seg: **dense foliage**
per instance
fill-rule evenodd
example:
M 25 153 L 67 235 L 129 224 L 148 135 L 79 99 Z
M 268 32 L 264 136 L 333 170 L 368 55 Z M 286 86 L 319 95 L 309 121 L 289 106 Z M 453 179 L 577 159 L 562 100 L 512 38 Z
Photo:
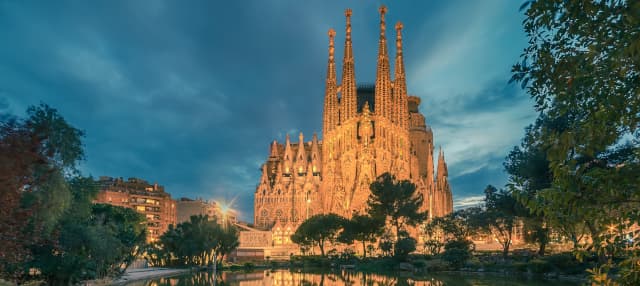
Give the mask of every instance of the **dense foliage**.
M 498 190 L 494 187 L 490 185 L 485 188 L 485 206 L 484 211 L 480 213 L 480 220 L 485 221 L 481 226 L 489 231 L 500 243 L 503 250 L 503 257 L 506 258 L 508 254 L 510 246 L 512 243 L 513 230 L 521 221 L 518 216 L 522 209 L 521 204 L 517 202 L 510 192 L 502 189 Z
M 513 66 L 513 80 L 519 81 L 535 101 L 535 109 L 540 112 L 540 124 L 536 125 L 533 139 L 546 155 L 552 179 L 551 185 L 536 191 L 533 196 L 525 189 L 517 194 L 530 210 L 556 222 L 567 221 L 572 227 L 584 225 L 590 236 L 579 257 L 595 253 L 599 258 L 599 266 L 591 270 L 593 282 L 607 284 L 640 284 L 640 239 L 628 240 L 629 235 L 638 238 L 638 231 L 630 232 L 640 221 L 640 141 L 640 24 L 640 2 L 616 0 L 602 1 L 576 0 L 538 0 L 525 2 L 526 18 L 522 24 L 530 42 L 521 57 L 523 61 Z
M 381 221 L 387 222 L 393 227 L 393 231 L 392 235 L 395 236 L 395 244 L 401 239 L 408 239 L 407 226 L 417 226 L 425 221 L 427 217 L 427 212 L 420 211 L 423 204 L 423 198 L 421 194 L 416 192 L 416 185 L 408 180 L 397 180 L 391 173 L 385 173 L 381 175 L 370 185 L 371 193 L 367 203 L 368 207 L 367 211 L 370 216 Z
M 315 246 L 319 247 L 322 256 L 325 256 L 325 244 L 328 242 L 333 242 L 337 241 L 340 232 L 344 227 L 346 219 L 335 214 L 319 214 L 311 217 L 303 222 L 297 229 L 295 233 L 291 236 L 291 240 L 295 243 L 300 245 Z
M 325 256 L 325 242 L 351 244 L 357 241 L 361 243 L 364 257 L 367 253 L 373 251 L 373 243 L 378 242 L 378 248 L 385 256 L 392 255 L 401 260 L 407 257 L 409 253 L 416 250 L 417 242 L 414 238 L 410 237 L 407 226 L 417 226 L 426 220 L 427 213 L 420 211 L 423 201 L 422 196 L 416 192 L 416 186 L 408 180 L 396 180 L 394 176 L 386 172 L 370 184 L 371 193 L 367 202 L 367 213 L 354 213 L 349 220 L 334 214 L 324 214 L 313 216 L 302 223 L 291 237 L 292 241 L 305 249 L 315 246 L 320 247 L 321 255 Z M 393 226 L 393 231 L 384 231 L 387 223 Z
M 354 214 L 351 219 L 344 221 L 343 230 L 338 237 L 338 241 L 349 244 L 355 241 L 361 242 L 363 251 L 363 256 L 366 257 L 368 243 L 375 243 L 377 239 L 382 233 L 384 225 L 384 222 L 380 220 L 367 215 L 358 214 Z
M 95 182 L 90 178 L 82 177 L 77 168 L 77 163 L 85 157 L 81 141 L 83 132 L 70 125 L 52 108 L 45 104 L 27 109 L 27 118 L 3 117 L 0 126 L 0 204 L 0 274 L 3 278 L 19 282 L 28 279 L 44 278 L 51 285 L 76 283 L 81 280 L 116 275 L 130 263 L 144 241 L 143 218 L 132 210 L 116 207 L 91 204 L 97 191 Z M 29 273 L 30 269 L 37 271 Z
M 207 216 L 192 216 L 189 221 L 181 223 L 174 227 L 170 225 L 169 229 L 161 236 L 158 242 L 150 246 L 145 257 L 153 266 L 180 266 L 191 265 L 204 266 L 215 265 L 219 262 L 223 261 L 224 257 L 232 252 L 239 245 L 238 236 L 238 230 L 231 224 L 227 222 L 221 224 Z
M 442 256 L 443 260 L 447 262 L 450 266 L 456 269 L 463 267 L 466 262 L 471 258 L 474 246 L 472 242 L 463 238 L 459 238 L 448 241 L 444 246 L 444 252 Z

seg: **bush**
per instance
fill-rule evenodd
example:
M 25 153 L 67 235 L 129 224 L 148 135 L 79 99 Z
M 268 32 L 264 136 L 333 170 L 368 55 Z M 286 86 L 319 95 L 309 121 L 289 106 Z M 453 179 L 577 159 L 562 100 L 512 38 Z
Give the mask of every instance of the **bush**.
M 443 246 L 443 243 L 438 240 L 430 239 L 432 240 L 427 240 L 424 244 L 424 250 L 426 254 L 432 255 L 436 255 L 440 253 Z
M 548 256 L 544 258 L 551 266 L 564 273 L 569 274 L 576 274 L 583 273 L 588 266 L 584 263 L 579 262 L 571 253 L 559 253 L 561 254 L 556 254 Z
M 416 247 L 417 243 L 415 239 L 410 237 L 405 237 L 398 240 L 394 247 L 394 253 L 397 258 L 402 259 L 406 259 L 409 254 L 410 253 L 416 250 Z
M 467 240 L 453 240 L 448 242 L 444 245 L 445 250 L 442 256 L 443 260 L 447 262 L 449 265 L 455 269 L 458 269 L 465 265 L 466 262 L 471 258 L 471 254 L 473 243 Z

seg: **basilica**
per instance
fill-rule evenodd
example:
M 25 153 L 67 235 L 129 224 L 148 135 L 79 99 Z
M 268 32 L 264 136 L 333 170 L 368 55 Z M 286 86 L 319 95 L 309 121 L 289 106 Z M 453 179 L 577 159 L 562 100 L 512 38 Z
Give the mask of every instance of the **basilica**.
M 334 53 L 335 30 L 329 29 L 329 47 L 321 140 L 314 132 L 310 140 L 301 133 L 294 143 L 288 135 L 283 143 L 274 141 L 270 144 L 269 156 L 262 166 L 262 174 L 255 192 L 254 210 L 256 227 L 264 230 L 283 229 L 290 233 L 307 218 L 319 213 L 333 213 L 348 217 L 355 213 L 366 211 L 366 203 L 370 193 L 369 184 L 383 173 L 389 172 L 400 180 L 409 180 L 417 186 L 417 190 L 424 198 L 423 210 L 428 211 L 429 217 L 442 216 L 452 211 L 452 195 L 448 180 L 447 167 L 442 149 L 438 151 L 437 168 L 434 168 L 434 143 L 432 130 L 425 122 L 425 117 L 419 112 L 420 97 L 408 95 L 404 65 L 402 37 L 403 25 L 398 22 L 395 26 L 395 39 L 396 49 L 393 75 L 387 48 L 385 13 L 386 9 L 383 5 L 380 9 L 380 29 L 375 84 L 358 84 L 356 80 L 355 64 L 351 35 L 351 9 L 346 10 L 346 34 L 341 79 L 338 83 Z

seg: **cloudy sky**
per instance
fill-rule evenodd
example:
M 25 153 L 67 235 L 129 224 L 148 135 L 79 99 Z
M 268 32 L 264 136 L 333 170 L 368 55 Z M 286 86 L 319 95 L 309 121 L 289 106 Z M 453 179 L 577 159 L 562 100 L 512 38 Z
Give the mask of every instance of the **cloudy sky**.
M 138 177 L 164 185 L 174 197 L 198 197 L 228 201 L 234 198 L 245 219 L 251 219 L 253 194 L 260 175 L 259 167 L 268 155 L 269 141 L 283 140 L 286 133 L 320 133 L 329 28 L 336 28 L 336 58 L 341 60 L 344 37 L 344 8 L 353 8 L 353 37 L 357 82 L 364 83 L 374 82 L 380 1 L 180 1 L 0 1 L 0 112 L 22 115 L 27 107 L 42 102 L 53 106 L 72 124 L 86 132 L 85 144 L 87 159 L 82 166 L 83 173 L 95 176 Z M 435 140 L 445 150 L 456 207 L 473 203 L 487 184 L 502 186 L 507 181 L 501 163 L 512 146 L 518 143 L 525 127 L 535 116 L 530 99 L 518 87 L 507 84 L 511 65 L 516 62 L 526 42 L 521 26 L 520 0 L 455 1 L 388 1 L 387 22 L 391 25 L 398 21 L 404 22 L 404 48 L 409 92 L 422 98 L 421 110 L 433 128 Z M 396 54 L 392 44 L 389 53 Z

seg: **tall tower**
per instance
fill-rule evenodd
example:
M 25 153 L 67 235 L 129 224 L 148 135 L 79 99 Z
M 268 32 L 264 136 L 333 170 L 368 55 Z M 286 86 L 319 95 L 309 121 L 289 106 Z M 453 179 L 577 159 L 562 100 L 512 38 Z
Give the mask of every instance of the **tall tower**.
M 345 9 L 346 23 L 346 29 L 345 46 L 343 60 L 343 64 L 342 79 L 340 87 L 341 99 L 341 105 L 340 124 L 356 116 L 357 112 L 357 93 L 355 75 L 355 66 L 352 48 L 351 31 L 351 23 L 352 9 Z
M 379 118 L 385 118 L 390 119 L 390 109 L 391 86 L 389 62 L 386 39 L 385 35 L 386 31 L 385 16 L 387 9 L 384 5 L 379 8 L 380 16 L 380 31 L 379 42 L 376 71 L 375 92 L 375 115 Z
M 331 28 L 328 32 L 329 40 L 329 55 L 327 71 L 324 105 L 323 122 L 323 138 L 327 138 L 327 132 L 332 131 L 339 122 L 339 109 L 337 93 L 336 68 L 334 58 L 334 45 L 335 31 Z
M 409 117 L 408 113 L 407 90 L 403 56 L 402 47 L 402 34 L 401 34 L 403 26 L 401 22 L 398 22 L 395 27 L 396 29 L 396 48 L 395 71 L 393 91 L 394 108 L 395 118 L 394 122 L 404 129 L 408 128 L 408 123 Z

